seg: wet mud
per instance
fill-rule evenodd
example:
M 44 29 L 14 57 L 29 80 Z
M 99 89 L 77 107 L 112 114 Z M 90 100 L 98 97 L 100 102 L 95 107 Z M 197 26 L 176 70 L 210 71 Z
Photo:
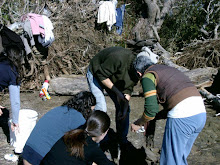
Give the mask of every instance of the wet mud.
M 194 144 L 190 154 L 188 158 L 188 165 L 214 165 L 219 164 L 220 160 L 220 116 L 216 117 L 216 110 L 215 110 L 207 105 L 207 119 L 206 124 L 203 130 L 199 135 Z M 118 156 L 121 155 L 121 160 L 117 159 L 118 158 L 114 159 L 116 163 L 122 165 L 128 163 L 137 165 L 146 164 L 159 164 L 160 149 L 162 142 L 162 140 L 166 119 L 161 119 L 156 121 L 155 126 L 155 132 L 154 136 L 147 137 L 142 133 L 132 133 L 129 129 L 128 139 L 134 147 L 130 149 L 130 152 L 119 152 Z M 38 120 L 48 111 L 53 108 L 60 105 L 72 96 L 56 96 L 52 95 L 51 100 L 43 101 L 39 97 L 39 92 L 38 91 L 34 92 L 25 92 L 21 93 L 21 109 L 32 109 L 38 112 Z M 9 135 L 9 130 L 7 124 L 8 116 L 10 115 L 10 111 L 5 111 L 4 116 L 0 118 L 0 160 L 0 165 L 18 165 L 23 163 L 20 155 L 20 161 L 15 162 L 11 162 L 4 159 L 4 154 L 14 153 L 14 149 L 9 143 L 10 138 Z M 144 99 L 140 97 L 132 97 L 130 103 L 131 110 L 130 115 L 130 124 L 136 120 L 143 112 L 144 103 Z M 115 109 L 113 103 L 110 98 L 106 96 L 108 111 L 112 121 L 111 123 L 111 127 L 114 132 L 115 129 Z M 2 101 L 4 102 L 4 106 L 10 108 L 9 96 L 6 93 L 4 96 L 0 96 Z

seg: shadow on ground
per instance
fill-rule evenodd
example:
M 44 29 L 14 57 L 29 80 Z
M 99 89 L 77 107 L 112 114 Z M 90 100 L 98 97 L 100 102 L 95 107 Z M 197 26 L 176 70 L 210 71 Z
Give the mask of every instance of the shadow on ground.
M 143 165 L 147 165 L 146 159 L 146 155 L 145 150 L 142 146 L 140 149 L 135 148 L 131 142 L 127 143 L 119 147 L 118 141 L 117 139 L 117 135 L 113 129 L 111 128 L 110 128 L 106 137 L 103 142 L 101 142 L 100 146 L 103 151 L 105 152 L 109 152 L 111 156 L 111 159 L 115 161 L 116 163 L 118 160 L 118 164 L 121 165 Z
M 2 110 L 3 114 L 4 115 L 0 116 L 0 126 L 2 129 L 2 130 L 6 137 L 8 143 L 10 143 L 10 133 L 8 125 L 9 115 L 9 110 L 5 108 L 3 109 Z

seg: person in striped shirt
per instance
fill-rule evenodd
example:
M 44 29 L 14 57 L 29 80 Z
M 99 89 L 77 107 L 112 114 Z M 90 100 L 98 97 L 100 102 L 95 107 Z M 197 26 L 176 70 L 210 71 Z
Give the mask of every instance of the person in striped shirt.
M 163 140 L 160 159 L 160 164 L 162 165 L 187 164 L 187 158 L 190 152 L 194 142 L 199 134 L 202 130 L 205 124 L 206 120 L 206 112 L 203 100 L 200 94 L 195 86 L 185 74 L 173 67 L 168 66 L 159 64 L 154 65 L 148 57 L 144 56 L 139 56 L 134 62 L 134 66 L 138 74 L 139 74 L 144 94 L 145 101 L 144 108 L 144 112 L 142 116 L 134 122 L 131 126 L 131 131 L 136 132 L 144 125 L 146 126 L 149 122 L 154 119 L 156 115 L 159 111 L 159 103 L 163 106 L 164 110 L 168 110 L 167 119 Z

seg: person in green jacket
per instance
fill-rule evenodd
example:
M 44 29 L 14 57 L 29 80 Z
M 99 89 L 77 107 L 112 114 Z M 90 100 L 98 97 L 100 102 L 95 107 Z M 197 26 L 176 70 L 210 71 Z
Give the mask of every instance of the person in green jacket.
M 128 143 L 127 137 L 129 125 L 129 114 L 130 110 L 129 106 L 129 102 L 133 88 L 136 84 L 138 82 L 138 78 L 135 69 L 134 71 L 133 63 L 136 57 L 131 50 L 120 47 L 109 47 L 101 51 L 91 59 L 90 64 L 88 68 L 87 75 L 87 79 L 90 90 L 96 98 L 96 103 L 95 110 L 101 110 L 105 112 L 107 111 L 106 103 L 103 91 L 104 89 L 108 94 L 114 103 L 116 110 L 116 129 L 117 137 L 119 141 L 120 147 L 124 144 Z

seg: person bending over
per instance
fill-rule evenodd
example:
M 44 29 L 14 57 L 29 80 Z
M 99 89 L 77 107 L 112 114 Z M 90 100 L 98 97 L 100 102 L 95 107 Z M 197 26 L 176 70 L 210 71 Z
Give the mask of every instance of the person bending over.
M 54 145 L 50 151 L 45 157 L 42 162 L 42 165 L 58 165 L 62 164 L 69 165 L 85 165 L 94 163 L 100 165 L 113 165 L 116 163 L 111 162 L 105 155 L 101 149 L 99 148 L 99 144 L 98 144 L 106 135 L 110 126 L 110 119 L 108 115 L 104 112 L 99 110 L 97 110 L 92 113 L 92 115 L 88 118 L 85 129 L 78 129 L 72 130 L 68 132 Z
M 14 131 L 15 129 L 19 130 L 19 121 L 20 101 L 20 82 L 22 78 L 21 70 L 22 56 L 22 52 L 15 46 L 13 47 L 6 47 L 8 48 L 4 50 L 6 51 L 0 53 L 0 92 L 7 88 L 9 89 L 10 102 L 11 106 L 12 115 L 11 130 Z M 1 105 L 0 106 L 0 117 L 3 113 L 3 111 L 2 111 L 5 107 Z
M 39 165 L 41 161 L 44 157 L 50 150 L 55 143 L 67 132 L 73 129 L 75 129 L 84 124 L 90 115 L 94 106 L 95 106 L 96 102 L 95 98 L 91 92 L 83 91 L 78 93 L 71 98 L 66 102 L 64 102 L 62 106 L 57 107 L 47 112 L 37 123 L 30 135 L 24 147 L 22 155 L 24 165 L 28 165 L 32 164 L 35 165 Z
M 130 111 L 129 102 L 133 88 L 137 84 L 138 80 L 136 73 L 133 67 L 133 62 L 136 57 L 132 51 L 128 49 L 121 47 L 110 47 L 102 50 L 91 59 L 90 64 L 88 68 L 87 75 L 87 79 L 90 90 L 96 98 L 97 105 L 96 103 L 95 109 L 101 110 L 105 112 L 107 111 L 106 100 L 103 92 L 104 88 L 114 103 L 116 110 L 115 114 L 117 139 L 121 147 L 128 143 L 127 137 L 129 126 L 129 115 Z
M 135 121 L 131 126 L 131 130 L 134 132 L 140 129 L 141 125 L 146 125 L 149 121 L 154 119 L 156 115 L 159 111 L 159 103 L 163 106 L 164 110 L 168 110 L 167 119 L 163 140 L 161 153 L 160 160 L 160 165 L 170 165 L 179 164 L 183 165 L 187 164 L 187 158 L 190 152 L 194 142 L 199 134 L 202 130 L 206 122 L 206 112 L 203 100 L 200 94 L 197 89 L 187 76 L 183 73 L 175 68 L 164 65 L 157 64 L 153 65 L 151 61 L 146 57 L 142 56 L 137 58 L 134 64 L 137 72 L 140 76 L 145 99 L 144 112 L 141 118 Z

